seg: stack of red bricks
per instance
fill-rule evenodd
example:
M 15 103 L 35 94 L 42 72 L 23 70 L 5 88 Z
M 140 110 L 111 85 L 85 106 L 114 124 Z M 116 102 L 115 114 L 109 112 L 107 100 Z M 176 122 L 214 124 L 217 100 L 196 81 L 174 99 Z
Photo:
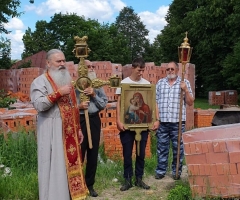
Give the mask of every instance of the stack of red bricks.
M 233 105 L 237 105 L 238 99 L 238 95 L 236 90 L 225 90 L 221 91 L 209 91 L 209 105 L 221 105 L 226 104 Z
M 225 93 L 224 98 L 225 98 L 224 101 L 225 99 L 225 104 L 233 105 L 237 105 L 238 103 L 238 94 L 236 90 L 225 90 L 224 93 Z
M 214 109 L 203 110 L 201 109 L 197 109 L 195 110 L 194 111 L 194 127 L 196 128 L 207 127 L 212 126 L 212 121 L 214 116 L 216 112 L 216 110 Z
M 17 90 L 17 84 L 15 83 L 16 79 L 16 70 L 10 70 L 0 69 L 0 89 L 2 89 L 6 92 L 10 90 L 14 92 L 18 91 Z
M 0 121 L 4 123 L 11 131 L 15 132 L 23 130 L 27 131 L 27 132 L 36 130 L 36 119 L 37 111 L 33 108 L 29 108 L 25 109 L 16 109 L 12 110 L 2 109 L 0 111 L 1 116 L 0 117 Z
M 210 197 L 221 197 L 223 198 L 240 197 L 240 134 L 240 124 L 230 124 L 232 125 L 217 126 L 195 129 L 184 133 L 183 138 L 186 162 L 188 167 L 189 181 L 193 196 Z
M 29 97 L 30 97 L 30 88 L 31 84 L 35 78 L 36 78 L 41 75 L 44 71 L 44 69 L 40 68 L 23 68 L 25 69 L 20 69 L 19 75 L 18 88 L 19 86 L 18 91 L 20 91 L 25 94 Z

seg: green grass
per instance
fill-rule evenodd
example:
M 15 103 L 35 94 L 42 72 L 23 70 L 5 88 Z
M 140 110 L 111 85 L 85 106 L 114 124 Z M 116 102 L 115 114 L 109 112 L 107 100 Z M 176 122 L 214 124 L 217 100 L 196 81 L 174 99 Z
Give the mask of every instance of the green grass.
M 11 169 L 13 175 L 4 177 L 2 176 L 3 172 L 0 169 L 0 199 L 15 199 L 38 200 L 38 189 L 37 166 L 37 145 L 35 135 L 32 133 L 27 134 L 23 131 L 9 135 L 8 140 L 5 141 L 0 129 L 0 164 L 3 164 Z M 138 190 L 134 191 L 133 197 L 128 196 L 121 198 L 122 193 L 119 191 L 120 184 L 123 180 L 123 163 L 121 159 L 117 159 L 113 161 L 106 157 L 104 153 L 104 146 L 102 145 L 99 150 L 100 160 L 97 171 L 95 189 L 100 193 L 108 188 L 114 188 L 116 199 L 120 196 L 121 200 L 140 199 Z M 155 134 L 153 131 L 150 135 L 151 139 L 151 149 L 152 157 L 145 159 L 145 172 L 144 177 L 153 176 L 155 172 L 157 158 L 156 153 L 156 147 L 157 143 Z M 173 193 L 172 188 L 168 188 L 170 196 L 168 200 L 178 199 L 178 197 L 186 195 L 190 190 L 189 183 L 182 183 L 181 181 L 177 181 L 175 186 L 173 186 Z M 210 108 L 219 108 L 219 106 L 209 106 L 207 99 L 195 99 L 195 108 L 207 109 Z M 170 149 L 169 156 L 169 165 L 168 170 L 171 171 L 172 153 Z M 157 197 L 153 195 L 148 197 L 157 200 L 159 196 Z
M 0 134 L 0 164 L 4 164 L 5 166 L 10 167 L 12 173 L 11 176 L 2 176 L 4 170 L 0 170 L 0 199 L 11 199 L 34 200 L 38 200 L 38 188 L 37 165 L 37 143 L 34 135 L 29 135 L 23 132 L 20 132 L 7 140 L 6 142 L 4 139 L 3 134 Z M 116 197 L 116 199 L 126 200 L 145 199 L 142 195 L 138 188 L 133 188 L 130 193 L 123 193 L 119 190 L 121 183 L 123 180 L 123 163 L 121 159 L 112 161 L 104 155 L 104 146 L 102 145 L 99 151 L 99 160 L 96 178 L 95 189 L 100 193 L 108 188 L 115 192 L 112 195 Z M 186 195 L 191 193 L 189 184 L 181 181 L 176 181 L 176 184 L 164 190 L 165 194 L 169 194 L 168 200 L 180 199 L 178 197 L 184 198 Z M 152 154 L 151 158 L 145 158 L 145 171 L 144 178 L 154 175 L 155 171 L 157 157 L 156 156 L 156 138 L 154 133 L 150 133 L 151 141 L 151 148 Z M 153 193 L 147 197 L 153 200 L 159 200 L 159 193 Z M 169 171 L 172 161 L 172 151 L 169 152 Z M 153 185 L 153 190 L 157 190 L 158 185 Z M 104 200 L 108 200 L 107 196 Z
M 219 109 L 219 105 L 216 105 L 210 106 L 208 102 L 208 99 L 201 98 L 197 98 L 196 100 L 195 98 L 194 104 L 194 108 L 207 109 L 211 108 L 214 109 Z
M 11 175 L 4 176 L 4 169 L 0 169 L 0 199 L 16 199 L 37 200 L 38 198 L 37 160 L 37 145 L 34 133 L 27 134 L 23 131 L 16 133 L 10 133 L 7 140 L 5 140 L 3 135 L 0 130 L 0 164 L 2 164 L 6 167 L 9 167 L 11 171 Z

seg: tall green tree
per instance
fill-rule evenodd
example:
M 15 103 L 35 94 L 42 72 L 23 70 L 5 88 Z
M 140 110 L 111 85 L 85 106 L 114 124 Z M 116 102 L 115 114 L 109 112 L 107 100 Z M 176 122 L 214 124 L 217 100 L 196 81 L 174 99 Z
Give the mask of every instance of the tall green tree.
M 132 7 L 125 7 L 120 11 L 119 16 L 117 16 L 115 24 L 117 28 L 119 33 L 123 34 L 127 41 L 127 51 L 131 53 L 130 54 L 126 56 L 126 63 L 131 63 L 134 58 L 140 56 L 142 56 L 145 51 L 145 49 L 147 46 L 149 41 L 146 37 L 146 35 L 147 37 L 149 32 L 141 21 L 139 16 L 135 13 Z
M 4 39 L 2 36 L 0 39 L 0 69 L 9 69 L 11 66 L 11 43 L 9 39 Z
M 1 0 L 0 7 L 0 33 L 8 33 L 9 31 L 5 29 L 4 24 L 9 22 L 9 18 L 11 18 L 19 16 L 21 13 L 18 12 L 17 9 L 20 5 L 20 1 L 18 0 Z
M 227 25 L 231 34 L 229 39 L 233 42 L 232 43 L 231 47 L 233 48 L 233 51 L 227 55 L 223 62 L 223 66 L 222 70 L 223 80 L 225 80 L 226 84 L 229 89 L 235 89 L 239 92 L 237 93 L 240 94 L 240 70 L 239 72 L 240 64 L 240 24 L 238 23 L 240 20 L 240 2 L 236 0 L 232 1 L 233 8 L 233 12 L 228 16 Z
M 239 70 L 240 66 L 240 37 L 238 41 L 235 45 L 232 53 L 227 55 L 227 56 L 224 61 L 223 66 L 222 73 L 228 87 L 237 90 L 239 94 L 240 92 L 240 74 Z
M 17 11 L 17 9 L 20 5 L 20 1 L 18 0 L 1 0 L 0 7 L 0 34 L 4 33 L 6 34 L 10 32 L 4 27 L 4 24 L 9 22 L 9 19 L 15 17 L 20 16 L 21 13 Z M 7 69 L 11 66 L 11 44 L 10 40 L 6 39 L 5 39 L 1 37 L 0 40 L 0 68 Z
M 112 62 L 123 63 L 125 60 L 125 55 L 129 53 L 126 47 L 127 43 L 125 37 L 123 37 L 123 34 L 118 34 L 116 26 L 107 24 L 100 24 L 97 20 L 86 19 L 75 14 L 63 14 L 59 13 L 54 15 L 51 19 L 49 23 L 42 21 L 38 21 L 36 24 L 36 31 L 31 31 L 30 27 L 26 31 L 23 37 L 23 42 L 25 47 L 23 57 L 26 57 L 33 54 L 43 50 L 47 51 L 53 48 L 58 48 L 62 50 L 65 54 L 66 60 L 70 60 L 76 63 L 79 61 L 72 52 L 75 44 L 74 37 L 75 36 L 81 37 L 85 35 L 88 36 L 88 45 L 91 51 L 87 59 L 92 60 L 107 60 Z
M 46 21 L 42 20 L 41 21 L 37 21 L 35 27 L 36 28 L 34 32 L 32 32 L 31 28 L 28 27 L 28 28 L 23 36 L 24 49 L 22 54 L 22 58 L 25 58 L 39 52 L 40 51 L 44 50 L 47 51 L 53 48 L 57 48 L 60 46 L 60 42 L 54 38 L 53 34 L 51 34 L 51 30 L 49 30 L 49 25 Z
M 184 0 L 174 0 L 170 6 L 169 11 L 166 17 L 168 24 L 156 39 L 160 46 L 161 56 L 162 61 L 167 62 L 170 60 L 178 60 L 177 53 L 177 48 L 183 41 L 185 31 L 188 31 L 189 44 L 193 47 L 193 54 L 191 60 L 196 66 L 196 96 L 207 96 L 209 91 L 229 89 L 221 73 L 220 73 L 223 68 L 223 64 L 226 57 L 230 52 L 231 54 L 233 50 L 232 48 L 238 38 L 240 28 L 237 22 L 233 23 L 234 19 L 239 19 L 238 15 L 239 11 L 237 11 L 236 6 L 240 4 L 240 2 L 236 0 L 229 1 L 227 0 L 196 0 L 192 1 Z M 232 16 L 232 26 L 228 25 Z M 233 18 L 233 13 L 235 14 Z

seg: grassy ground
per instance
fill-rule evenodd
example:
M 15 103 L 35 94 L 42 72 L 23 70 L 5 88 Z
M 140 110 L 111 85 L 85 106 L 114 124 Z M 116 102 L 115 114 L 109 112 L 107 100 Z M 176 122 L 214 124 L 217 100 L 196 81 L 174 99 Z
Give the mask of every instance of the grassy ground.
M 208 99 L 201 98 L 197 98 L 196 100 L 195 98 L 194 104 L 194 108 L 207 109 L 211 108 L 214 109 L 219 109 L 219 106 L 217 105 L 210 106 L 208 102 Z
M 123 172 L 123 164 L 122 160 L 117 160 L 113 161 L 107 158 L 104 154 L 104 147 L 101 146 L 100 151 L 98 168 L 96 178 L 95 189 L 99 192 L 100 197 L 96 199 L 106 200 L 118 199 L 123 200 L 145 200 L 150 199 L 155 200 L 182 200 L 191 199 L 191 198 L 189 185 L 186 178 L 176 182 L 167 176 L 161 181 L 154 179 L 154 172 L 156 165 L 157 158 L 156 157 L 156 139 L 154 133 L 151 133 L 151 147 L 152 157 L 146 159 L 144 179 L 152 188 L 148 191 L 139 189 L 135 187 L 126 192 L 121 192 L 119 189 L 123 180 L 122 176 Z M 4 168 L 0 168 L 0 200 L 5 199 L 38 200 L 37 166 L 37 146 L 34 134 L 27 135 L 25 132 L 21 131 L 17 134 L 13 134 L 8 141 L 5 141 L 0 129 L 0 165 L 3 164 L 11 169 L 11 175 L 4 176 Z M 219 108 L 219 106 L 209 106 L 207 99 L 195 99 L 195 108 L 207 109 L 210 108 Z M 169 168 L 169 172 L 171 169 L 171 162 L 172 154 L 170 151 Z M 90 197 L 87 199 L 95 199 Z

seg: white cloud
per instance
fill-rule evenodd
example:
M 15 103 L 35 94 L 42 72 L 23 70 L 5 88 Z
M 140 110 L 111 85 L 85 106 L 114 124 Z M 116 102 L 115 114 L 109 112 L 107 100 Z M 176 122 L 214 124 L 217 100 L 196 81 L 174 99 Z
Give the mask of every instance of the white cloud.
M 24 7 L 26 12 L 33 11 L 37 10 L 36 9 L 36 5 L 34 4 L 29 4 L 31 5 L 28 4 Z
M 8 23 L 4 24 L 5 29 L 9 30 L 16 29 L 24 29 L 24 25 L 22 21 L 20 19 L 16 18 L 11 18 Z
M 23 20 L 21 20 L 17 18 L 11 18 L 7 24 L 4 24 L 4 26 L 8 31 L 12 31 L 8 34 L 4 34 L 5 37 L 11 40 L 11 58 L 14 59 L 20 59 L 21 56 L 19 55 L 23 52 L 24 46 L 22 40 L 23 34 L 24 36 L 24 31 L 25 27 L 22 21 Z
M 5 37 L 11 38 L 12 50 L 12 59 L 20 59 L 23 51 L 24 46 L 22 40 L 26 27 L 23 25 L 29 26 L 34 29 L 31 25 L 36 20 L 46 19 L 53 16 L 56 13 L 60 12 L 64 14 L 69 13 L 75 13 L 80 16 L 85 16 L 86 19 L 89 18 L 98 20 L 100 23 L 105 22 L 113 22 L 116 16 L 123 7 L 128 6 L 121 0 L 87 0 L 89 1 L 81 0 L 44 0 L 44 2 L 37 4 L 37 2 L 33 4 L 28 4 L 25 8 L 25 12 L 29 14 L 31 19 L 25 17 L 28 15 L 23 14 L 20 19 L 16 18 L 10 19 L 9 23 L 4 25 L 6 29 L 12 31 L 12 32 Z M 140 17 L 142 21 L 146 26 L 149 31 L 149 38 L 152 43 L 154 39 L 157 36 L 166 24 L 165 17 L 167 13 L 169 6 L 161 6 L 154 12 L 145 11 L 143 12 L 137 13 Z M 21 19 L 25 19 L 24 24 Z M 36 18 L 35 12 L 38 16 Z
M 138 14 L 140 17 L 142 21 L 146 26 L 146 27 L 149 31 L 149 36 L 150 42 L 153 42 L 154 38 L 157 36 L 167 23 L 165 20 L 165 17 L 167 13 L 169 6 L 162 6 L 154 13 L 147 11 L 142 12 Z
M 69 13 L 75 13 L 80 16 L 85 16 L 86 18 L 97 19 L 101 22 L 108 20 L 113 17 L 114 11 L 121 9 L 125 4 L 123 3 L 119 0 L 113 1 L 115 0 L 108 1 L 110 0 L 90 0 L 86 1 L 82 0 L 46 0 L 48 1 L 42 3 L 38 6 L 34 8 L 36 13 L 41 16 L 46 15 L 52 16 L 56 13 L 60 12 L 64 14 L 68 12 Z
M 120 0 L 110 0 L 110 1 L 114 8 L 115 9 L 118 11 L 120 11 L 122 9 L 124 9 L 122 8 L 128 6 Z
M 21 59 L 21 53 L 23 52 L 24 46 L 22 40 L 22 38 L 24 34 L 25 33 L 21 30 L 16 30 L 7 35 L 5 36 L 11 40 L 11 59 Z

